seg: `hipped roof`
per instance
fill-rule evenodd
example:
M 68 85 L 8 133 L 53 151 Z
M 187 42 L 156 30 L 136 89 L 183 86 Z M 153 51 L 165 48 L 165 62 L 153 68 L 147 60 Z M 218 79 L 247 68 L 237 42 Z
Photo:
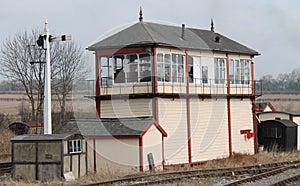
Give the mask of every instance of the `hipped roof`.
M 116 136 L 120 137 L 125 136 L 134 136 L 138 137 L 143 135 L 151 127 L 149 126 L 155 125 L 157 129 L 161 132 L 163 136 L 167 136 L 167 134 L 157 122 L 153 118 L 149 117 L 135 117 L 133 118 L 107 118 L 77 119 L 71 120 L 63 129 L 60 133 L 72 134 L 76 134 L 78 133 L 84 136 L 89 137 L 111 137 Z
M 184 28 L 184 34 L 181 32 L 183 31 L 182 27 L 155 23 L 149 22 L 140 21 L 122 30 L 117 33 L 107 37 L 93 44 L 86 49 L 93 51 L 104 49 L 119 48 L 140 46 L 151 45 L 160 46 L 173 47 L 185 49 L 209 50 L 214 51 L 229 52 L 236 53 L 252 55 L 259 55 L 258 52 L 243 45 L 220 34 L 213 31 L 193 28 Z M 216 38 L 217 36 L 219 40 L 217 43 Z

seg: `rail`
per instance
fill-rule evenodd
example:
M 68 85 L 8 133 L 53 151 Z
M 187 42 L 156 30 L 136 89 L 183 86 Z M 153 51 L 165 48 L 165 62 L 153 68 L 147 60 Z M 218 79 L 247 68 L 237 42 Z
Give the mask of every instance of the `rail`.
M 0 174 L 1 176 L 6 174 L 10 174 L 12 170 L 12 163 L 11 162 L 7 162 L 5 163 L 0 163 Z
M 220 177 L 224 176 L 229 177 L 227 176 L 248 175 L 260 175 L 268 173 L 283 168 L 280 166 L 284 166 L 293 167 L 295 164 L 300 163 L 298 160 L 293 162 L 283 162 L 263 164 L 250 166 L 230 168 L 210 169 L 203 169 L 183 171 L 166 172 L 146 175 L 129 177 L 121 179 L 112 180 L 95 183 L 84 185 L 87 186 L 93 186 L 110 185 L 114 184 L 115 185 L 132 185 L 130 186 L 137 185 L 135 186 L 142 185 L 152 185 L 165 184 L 170 183 L 179 182 L 185 179 L 196 178 L 196 177 L 201 178 Z

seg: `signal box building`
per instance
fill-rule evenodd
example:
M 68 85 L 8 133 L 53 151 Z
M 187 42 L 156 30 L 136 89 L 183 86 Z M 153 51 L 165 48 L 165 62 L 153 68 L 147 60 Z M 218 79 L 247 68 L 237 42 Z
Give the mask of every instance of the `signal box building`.
M 254 80 L 254 59 L 259 53 L 227 37 L 215 32 L 213 22 L 209 31 L 195 28 L 189 28 L 184 25 L 178 26 L 161 24 L 144 21 L 141 12 L 139 21 L 89 46 L 87 50 L 95 52 L 96 90 L 95 101 L 98 118 L 130 118 L 149 117 L 154 119 L 157 124 L 166 134 L 156 136 L 162 139 L 153 139 L 161 148 L 161 157 L 154 157 L 155 165 L 164 167 L 176 165 L 193 164 L 213 159 L 229 157 L 236 153 L 243 153 L 254 154 L 256 150 L 256 140 L 255 135 L 256 129 L 254 103 L 255 99 Z M 142 160 L 137 166 L 146 167 Z M 127 156 L 121 153 L 120 156 Z

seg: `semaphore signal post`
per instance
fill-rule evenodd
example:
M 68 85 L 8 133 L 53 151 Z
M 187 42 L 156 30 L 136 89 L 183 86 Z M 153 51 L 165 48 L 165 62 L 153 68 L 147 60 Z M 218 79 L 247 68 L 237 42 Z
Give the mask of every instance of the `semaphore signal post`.
M 53 36 L 49 34 L 48 23 L 46 19 L 44 30 L 44 36 L 40 35 L 37 41 L 37 45 L 41 47 L 46 50 L 46 58 L 45 75 L 44 96 L 45 96 L 44 101 L 44 134 L 52 134 L 52 127 L 51 106 L 51 76 L 50 55 L 50 42 L 62 41 L 71 40 L 71 35 L 67 35 Z

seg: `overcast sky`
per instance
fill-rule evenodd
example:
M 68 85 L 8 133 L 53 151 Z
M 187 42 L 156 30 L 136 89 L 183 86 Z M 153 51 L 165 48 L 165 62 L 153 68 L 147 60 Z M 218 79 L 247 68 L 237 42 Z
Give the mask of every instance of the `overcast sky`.
M 57 34 L 70 33 L 75 42 L 85 48 L 102 36 L 110 31 L 122 26 L 139 21 L 138 20 L 139 7 L 142 6 L 144 17 L 144 21 L 166 22 L 180 25 L 184 23 L 187 27 L 194 27 L 204 29 L 210 29 L 210 19 L 213 18 L 215 25 L 215 31 L 258 51 L 262 55 L 255 58 L 255 75 L 256 79 L 266 74 L 271 74 L 276 77 L 280 73 L 291 72 L 293 69 L 300 68 L 300 59 L 299 55 L 300 51 L 300 0 L 294 0 L 200 0 L 52 0 L 48 1 L 40 0 L 0 0 L 0 20 L 1 24 L 0 35 L 0 45 L 8 37 L 12 37 L 16 34 L 25 30 L 38 29 L 43 29 L 45 20 L 48 19 L 50 32 Z

